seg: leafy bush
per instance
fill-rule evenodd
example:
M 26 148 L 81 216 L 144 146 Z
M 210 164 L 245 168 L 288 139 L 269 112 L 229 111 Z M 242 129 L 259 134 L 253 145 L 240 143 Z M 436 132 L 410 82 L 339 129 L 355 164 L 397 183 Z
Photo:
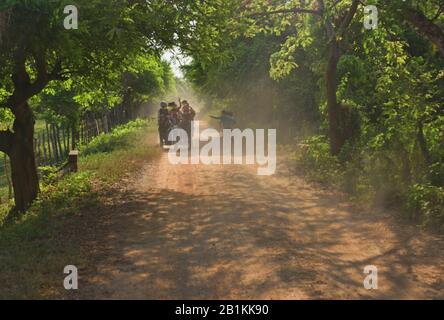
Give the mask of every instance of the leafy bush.
M 14 220 L 4 224 L 10 208 L 5 206 L 0 207 L 0 282 L 2 286 L 0 293 L 0 299 L 5 298 L 32 299 L 50 297 L 64 298 L 66 294 L 62 287 L 58 275 L 63 267 L 75 261 L 78 268 L 87 264 L 88 257 L 78 243 L 77 229 L 71 229 L 79 226 L 79 221 L 87 222 L 85 214 L 92 212 L 99 200 L 96 190 L 103 190 L 109 180 L 116 181 L 129 171 L 139 167 L 136 161 L 142 162 L 149 156 L 157 154 L 161 149 L 154 147 L 153 139 L 149 139 L 149 132 L 155 128 L 151 126 L 147 128 L 147 121 L 138 120 L 114 129 L 112 133 L 98 137 L 89 145 L 81 148 L 91 155 L 80 157 L 79 166 L 80 172 L 60 177 L 57 167 L 40 167 L 41 183 L 41 193 L 28 211 Z M 22 267 L 27 265 L 32 265 L 32 269 Z
M 299 147 L 296 157 L 297 165 L 304 169 L 306 176 L 311 180 L 337 187 L 351 195 L 353 200 L 359 200 L 361 205 L 373 203 L 405 211 L 407 218 L 416 222 L 422 227 L 435 230 L 439 232 L 444 232 L 444 190 L 443 181 L 444 171 L 441 163 L 436 163 L 428 168 L 423 176 L 410 176 L 412 162 L 406 153 L 360 147 L 356 149 L 344 147 L 344 152 L 348 154 L 348 159 L 330 156 L 329 146 L 325 137 L 321 136 L 316 136 L 306 140 Z
M 318 182 L 327 182 L 338 181 L 337 177 L 338 177 L 340 166 L 338 159 L 330 154 L 329 145 L 325 136 L 314 136 L 306 140 L 299 145 L 299 151 L 296 155 L 299 166 L 304 170 L 311 180 Z
M 420 222 L 421 226 L 436 230 L 444 233 L 444 188 L 435 186 L 428 184 L 415 184 L 409 190 L 407 206 L 407 211 L 410 215 L 410 217 Z
M 94 176 L 102 182 L 109 183 L 113 183 L 119 180 L 123 176 L 130 173 L 139 168 L 141 163 L 160 153 L 161 149 L 156 147 L 157 139 L 157 135 L 152 133 L 157 130 L 157 127 L 142 120 L 138 120 L 117 128 L 108 134 L 98 137 L 92 141 L 92 143 L 82 149 L 81 156 L 79 160 L 79 170 L 92 172 Z
M 88 203 L 92 196 L 91 191 L 92 191 L 91 176 L 91 172 L 84 172 L 80 173 L 67 175 L 58 181 L 54 180 L 41 183 L 41 192 L 38 198 L 27 212 L 16 221 L 17 224 L 28 222 L 35 217 L 42 217 L 47 215 L 56 213 L 57 215 L 66 212 L 76 212 L 83 204 Z
M 58 276 L 65 266 L 75 261 L 77 266 L 82 266 L 84 258 L 77 243 L 70 241 L 72 234 L 69 225 L 79 219 L 78 213 L 85 207 L 91 208 L 96 202 L 96 198 L 91 186 L 90 173 L 84 172 L 69 175 L 54 183 L 47 185 L 43 184 L 41 193 L 38 199 L 27 212 L 15 220 L 5 224 L 0 221 L 0 247 L 1 257 L 0 262 L 2 290 L 0 290 L 0 299 L 10 298 L 17 299 L 29 299 L 44 298 L 48 295 L 62 297 L 65 293 L 60 285 L 60 280 Z
M 41 182 L 45 185 L 48 185 L 56 181 L 58 168 L 54 166 L 42 166 L 38 168 L 39 170 Z
M 80 148 L 82 155 L 88 155 L 98 153 L 108 153 L 118 149 L 122 148 L 127 145 L 132 133 L 134 133 L 140 129 L 148 126 L 147 120 L 137 119 L 137 120 L 130 122 L 127 124 L 119 126 L 112 130 L 112 132 L 107 134 L 102 134 L 96 137 L 87 145 Z
M 72 174 L 65 177 L 57 183 L 46 185 L 43 186 L 40 198 L 36 202 L 30 211 L 40 211 L 43 213 L 48 212 L 68 210 L 73 212 L 79 208 L 80 204 L 85 202 L 85 200 L 90 199 L 90 195 L 92 190 L 92 186 L 90 178 L 92 173 L 88 172 L 80 172 L 82 173 Z

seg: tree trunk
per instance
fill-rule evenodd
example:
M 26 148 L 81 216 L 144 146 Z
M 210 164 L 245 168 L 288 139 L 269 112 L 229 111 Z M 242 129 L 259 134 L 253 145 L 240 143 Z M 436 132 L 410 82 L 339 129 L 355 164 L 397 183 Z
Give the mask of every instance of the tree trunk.
M 326 23 L 327 35 L 329 39 L 330 48 L 326 73 L 326 85 L 327 105 L 329 124 L 330 151 L 332 155 L 338 155 L 348 138 L 347 135 L 349 133 L 348 126 L 342 106 L 337 100 L 337 93 L 338 81 L 337 68 L 341 55 L 340 43 L 341 39 L 353 20 L 360 2 L 359 0 L 353 0 L 349 10 L 335 30 L 335 27 L 331 17 L 327 16 Z M 318 4 L 320 12 L 325 12 L 324 0 L 318 0 Z
M 81 142 L 80 134 L 76 124 L 73 124 L 71 128 L 71 150 L 76 150 L 78 141 L 80 140 Z
M 84 134 L 85 130 L 85 126 L 83 121 L 81 121 L 80 124 L 80 142 L 81 144 L 85 144 L 85 132 Z M 75 145 L 73 143 L 73 150 L 75 149 Z M 74 131 L 74 128 L 73 129 Z M 74 143 L 74 140 L 73 141 Z
M 68 137 L 66 133 L 67 132 L 65 128 L 62 125 L 59 130 L 61 131 L 62 141 L 61 141 L 63 149 L 63 157 L 65 158 L 68 154 L 68 149 L 69 141 L 66 140 L 69 139 L 69 135 Z
M 40 136 L 40 138 L 42 142 L 41 144 L 42 144 L 44 159 L 44 164 L 47 164 L 48 162 L 47 152 L 46 147 L 45 132 L 42 132 Z
M 338 155 L 345 141 L 342 133 L 341 132 L 341 110 L 340 105 L 337 101 L 337 67 L 340 57 L 340 50 L 336 38 L 331 41 L 327 70 L 326 73 L 327 105 L 329 124 L 329 128 L 330 150 L 332 155 Z
M 55 157 L 55 163 L 58 163 L 59 161 L 59 152 L 57 146 L 56 138 L 56 134 L 54 124 L 50 124 L 51 138 L 51 142 L 53 149 Z
M 59 153 L 59 160 L 62 161 L 64 160 L 65 156 L 62 146 L 60 134 L 60 129 L 58 124 L 55 124 L 54 127 L 55 127 L 56 137 L 56 142 L 58 147 Z
M 64 130 L 66 137 L 66 143 L 65 148 L 68 155 L 71 149 L 71 141 L 72 139 L 70 126 L 68 125 L 66 129 L 64 129 Z
M 420 122 L 418 124 L 417 134 L 417 138 L 421 151 L 422 154 L 427 165 L 431 165 L 432 163 L 432 159 L 424 133 L 423 128 L 423 124 L 424 123 Z
M 36 78 L 32 81 L 30 76 L 26 68 L 27 57 L 27 51 L 25 46 L 19 44 L 12 56 L 14 64 L 11 77 L 14 88 L 12 95 L 8 98 L 6 104 L 11 110 L 15 117 L 13 128 L 13 132 L 6 130 L 0 132 L 0 150 L 6 152 L 9 156 L 11 163 L 11 176 L 14 189 L 15 207 L 15 211 L 24 212 L 37 197 L 39 190 L 39 185 L 34 150 L 34 119 L 32 111 L 26 101 L 32 97 L 40 93 L 51 80 L 62 80 L 61 72 L 62 68 L 61 63 L 58 61 L 51 72 L 47 71 L 46 50 L 43 46 L 38 50 L 32 53 L 36 67 Z
M 6 153 L 4 153 L 4 168 L 5 176 L 7 181 L 8 187 L 8 199 L 11 199 L 13 195 L 13 187 L 11 182 L 11 178 L 9 173 L 8 164 L 8 157 Z
M 16 108 L 21 111 L 16 113 L 16 117 L 13 128 L 15 133 L 12 136 L 12 143 L 8 153 L 11 163 L 11 177 L 14 190 L 15 210 L 21 212 L 25 211 L 37 197 L 39 190 L 39 183 L 33 145 L 34 143 L 34 120 L 32 112 L 27 103 Z
M 10 20 L 11 15 L 11 11 L 12 10 L 8 9 L 1 12 L 0 13 L 0 45 L 2 42 L 5 34 L 6 34 Z
M 53 160 L 52 155 L 54 155 L 54 150 L 51 150 L 51 136 L 49 128 L 48 122 L 45 121 L 46 130 L 47 136 L 47 144 L 48 148 L 49 158 L 48 164 L 52 164 Z

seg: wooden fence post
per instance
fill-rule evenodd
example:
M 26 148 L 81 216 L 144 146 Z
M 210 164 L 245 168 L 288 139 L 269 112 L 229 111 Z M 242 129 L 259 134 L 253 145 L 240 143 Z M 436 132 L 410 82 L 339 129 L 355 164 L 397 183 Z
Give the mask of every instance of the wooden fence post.
M 68 154 L 68 150 L 66 138 L 66 131 L 64 127 L 61 127 L 62 142 L 63 148 L 63 157 L 64 157 Z
M 12 199 L 13 195 L 13 191 L 11 179 L 9 175 L 8 166 L 8 158 L 5 152 L 4 155 L 4 169 L 5 175 L 8 185 L 8 198 L 11 199 Z
M 74 124 L 71 129 L 71 150 L 72 150 L 76 149 L 79 138 L 81 139 L 80 134 L 77 128 L 77 131 Z
M 77 150 L 73 150 L 69 152 L 68 160 L 69 168 L 70 173 L 71 172 L 77 172 L 78 170 L 78 157 L 79 153 Z
M 47 159 L 47 152 L 46 147 L 45 134 L 43 131 L 40 135 L 41 142 L 43 149 L 44 160 L 44 164 L 47 164 L 48 160 Z
M 67 138 L 66 143 L 65 150 L 66 148 L 66 153 L 68 154 L 71 149 L 70 138 L 71 138 L 70 136 L 71 130 L 70 132 L 70 127 L 68 126 L 69 127 L 65 128 Z
M 52 161 L 52 154 L 54 154 L 53 149 L 51 153 L 51 144 L 50 131 L 49 126 L 47 122 L 45 122 L 46 124 L 47 141 L 48 151 L 48 163 L 49 165 Z
M 56 135 L 56 140 L 59 152 L 59 161 L 62 161 L 65 155 L 63 151 L 60 137 L 60 132 L 59 127 L 56 123 L 55 125 Z
M 109 132 L 108 123 L 108 119 L 106 115 L 102 117 L 102 121 L 104 129 L 104 132 L 107 133 Z
M 38 151 L 37 145 L 38 143 L 38 139 L 34 137 L 33 148 L 34 152 L 34 156 L 35 164 L 37 167 L 40 159 L 38 158 L 40 157 L 37 151 Z
M 97 131 L 95 132 L 97 132 L 97 136 L 101 134 L 100 133 L 99 124 L 97 119 L 94 119 L 95 121 Z
M 84 124 L 85 123 L 81 122 L 80 127 L 80 143 L 83 144 L 84 144 Z
M 50 125 L 51 131 L 51 143 L 53 148 L 53 152 L 55 156 L 55 162 L 59 162 L 59 154 L 57 146 L 56 138 L 56 134 L 54 124 L 52 124 Z

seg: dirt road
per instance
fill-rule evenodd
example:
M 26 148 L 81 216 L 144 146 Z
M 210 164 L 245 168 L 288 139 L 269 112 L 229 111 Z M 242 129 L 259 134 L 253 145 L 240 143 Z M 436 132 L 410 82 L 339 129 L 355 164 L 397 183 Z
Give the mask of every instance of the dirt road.
M 165 155 L 145 165 L 144 169 L 132 180 L 126 182 L 127 187 L 109 198 L 107 205 L 99 209 L 103 216 L 95 228 L 104 238 L 91 245 L 91 252 L 94 256 L 94 264 L 81 271 L 79 294 L 84 298 L 117 299 L 303 299 L 402 298 L 444 298 L 444 239 L 420 232 L 414 227 L 402 225 L 388 214 L 355 211 L 337 194 L 318 190 L 289 172 L 283 163 L 279 166 L 276 175 L 271 177 L 259 177 L 254 167 L 238 166 L 171 165 Z M 368 291 L 363 287 L 364 269 L 368 265 L 378 266 L 378 290 Z

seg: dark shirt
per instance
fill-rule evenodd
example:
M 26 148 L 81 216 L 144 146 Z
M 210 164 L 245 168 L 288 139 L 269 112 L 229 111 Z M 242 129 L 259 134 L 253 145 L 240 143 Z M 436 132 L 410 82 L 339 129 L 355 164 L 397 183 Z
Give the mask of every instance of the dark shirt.
M 233 129 L 236 122 L 233 116 L 227 115 L 221 115 L 220 117 L 212 116 L 211 117 L 215 119 L 220 120 L 221 125 L 223 129 Z
M 168 109 L 164 108 L 161 108 L 158 113 L 158 125 L 161 126 L 165 125 L 168 121 L 169 113 Z

